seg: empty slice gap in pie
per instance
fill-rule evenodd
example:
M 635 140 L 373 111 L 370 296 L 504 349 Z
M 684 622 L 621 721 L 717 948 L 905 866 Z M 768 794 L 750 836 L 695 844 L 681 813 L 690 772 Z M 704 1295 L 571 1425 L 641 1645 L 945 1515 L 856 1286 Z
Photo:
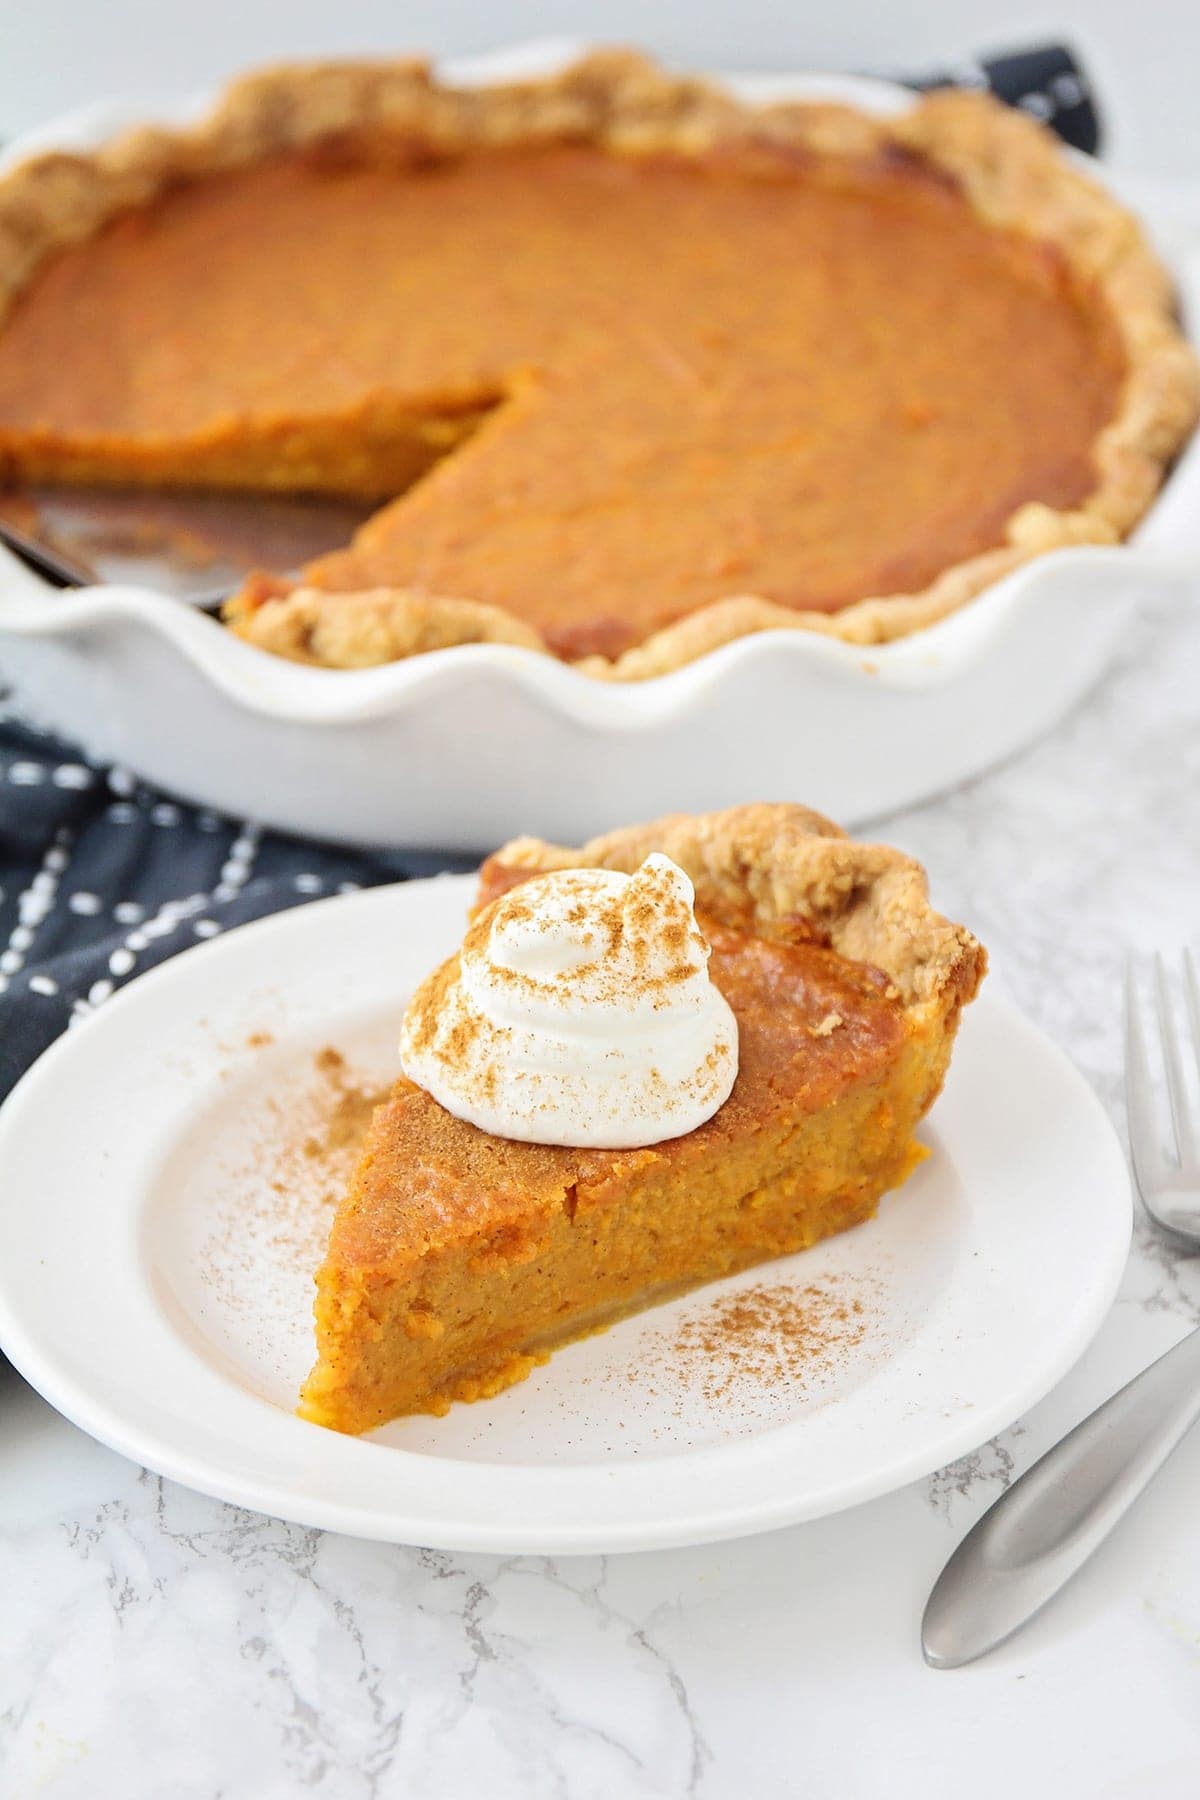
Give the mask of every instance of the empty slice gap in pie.
M 553 869 L 601 868 L 632 873 L 656 850 L 671 858 L 695 884 L 696 915 L 712 947 L 710 973 L 738 1022 L 739 1067 L 730 1097 L 706 1123 L 680 1137 L 641 1148 L 609 1151 L 512 1141 L 471 1125 L 404 1078 L 376 1112 L 317 1277 L 317 1362 L 303 1389 L 301 1414 L 323 1425 L 354 1434 L 412 1412 L 444 1413 L 452 1401 L 486 1398 L 525 1376 L 554 1347 L 696 1285 L 798 1250 L 865 1220 L 922 1158 L 914 1130 L 942 1087 L 962 1007 L 974 996 L 985 969 L 985 953 L 969 932 L 932 912 L 921 867 L 892 849 L 853 842 L 825 819 L 796 805 L 756 805 L 618 831 L 572 851 L 524 838 L 499 851 L 481 870 L 477 932 L 510 887 Z
M 419 63 L 281 68 L 242 80 L 190 130 L 144 129 L 90 154 L 37 157 L 0 180 L 0 467 L 9 479 L 321 491 L 381 502 L 351 543 L 292 578 L 254 577 L 230 603 L 228 623 L 255 645 L 301 660 L 349 668 L 461 643 L 490 640 L 553 653 L 598 676 L 653 676 L 744 632 L 785 624 L 873 643 L 928 625 L 1031 556 L 1065 544 L 1114 542 L 1138 521 L 1197 414 L 1197 366 L 1173 319 L 1169 282 L 1130 217 L 1078 171 L 1041 127 L 980 94 L 936 94 L 887 119 L 828 104 L 746 107 L 715 86 L 670 77 L 635 56 L 609 52 L 541 82 L 476 89 L 443 86 Z

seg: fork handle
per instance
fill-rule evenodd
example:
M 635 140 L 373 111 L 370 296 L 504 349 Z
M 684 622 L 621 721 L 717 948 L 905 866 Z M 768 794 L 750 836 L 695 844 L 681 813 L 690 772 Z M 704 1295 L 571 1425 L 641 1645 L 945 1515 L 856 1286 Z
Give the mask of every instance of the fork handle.
M 1200 1331 L 1193 1331 L 1087 1417 L 1015 1482 L 978 1521 L 948 1561 L 930 1595 L 922 1626 L 922 1645 L 927 1662 L 938 1668 L 962 1666 L 994 1648 L 1032 1618 L 1091 1556 L 1200 1416 Z

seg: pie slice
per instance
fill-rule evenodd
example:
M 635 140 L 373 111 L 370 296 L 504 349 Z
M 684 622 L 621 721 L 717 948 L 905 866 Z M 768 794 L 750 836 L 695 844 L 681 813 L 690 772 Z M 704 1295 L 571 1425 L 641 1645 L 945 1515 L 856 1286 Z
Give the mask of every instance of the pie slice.
M 90 154 L 38 156 L 0 179 L 0 475 L 12 480 L 323 491 L 380 502 L 353 542 L 295 574 L 269 570 L 248 582 L 226 611 L 231 628 L 257 646 L 300 661 L 351 668 L 464 642 L 497 641 L 559 656 L 598 676 L 652 677 L 742 633 L 787 625 L 872 644 L 927 626 L 1033 555 L 1067 544 L 1114 542 L 1137 523 L 1197 414 L 1197 365 L 1175 322 L 1170 284 L 1131 217 L 1078 171 L 1037 124 L 981 94 L 934 94 L 888 119 L 829 104 L 747 107 L 716 86 L 670 76 L 634 55 L 604 53 L 544 81 L 475 89 L 443 85 L 418 63 L 281 67 L 242 79 L 192 128 L 134 132 Z
M 452 1401 L 485 1398 L 523 1377 L 556 1346 L 698 1284 L 794 1251 L 866 1219 L 923 1157 L 914 1129 L 942 1087 L 961 1010 L 977 991 L 987 958 L 972 934 L 931 911 L 921 867 L 893 849 L 854 842 L 828 821 L 799 806 L 762 804 L 620 830 L 573 850 L 521 838 L 495 854 L 482 869 L 478 904 L 484 908 L 517 883 L 551 870 L 589 866 L 634 872 L 654 850 L 670 856 L 694 882 L 698 919 L 712 947 L 710 973 L 738 1019 L 740 1068 L 730 1098 L 708 1122 L 686 1135 L 643 1149 L 602 1151 L 523 1143 L 491 1135 L 447 1112 L 422 1089 L 402 1078 L 376 1113 L 317 1278 L 317 1362 L 302 1391 L 302 1416 L 344 1432 L 361 1432 L 406 1412 L 444 1413 Z

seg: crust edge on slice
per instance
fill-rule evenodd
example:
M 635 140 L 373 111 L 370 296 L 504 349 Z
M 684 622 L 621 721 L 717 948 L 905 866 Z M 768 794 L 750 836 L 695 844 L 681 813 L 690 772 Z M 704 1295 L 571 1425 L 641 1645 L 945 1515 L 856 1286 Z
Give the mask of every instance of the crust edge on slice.
M 782 1116 L 765 1179 L 759 1149 L 742 1164 L 737 1147 L 679 1202 L 666 1160 L 640 1151 L 635 1204 L 602 1153 L 588 1153 L 583 1168 L 550 1177 L 527 1197 L 496 1194 L 496 1216 L 478 1239 L 440 1242 L 406 1229 L 353 1268 L 331 1254 L 317 1276 L 317 1362 L 302 1392 L 301 1416 L 334 1429 L 359 1433 L 405 1412 L 445 1413 L 452 1401 L 487 1397 L 529 1374 L 550 1349 L 685 1289 L 804 1247 L 871 1217 L 882 1194 L 902 1182 L 925 1154 L 912 1134 L 944 1083 L 961 1008 L 974 997 L 986 968 L 986 953 L 970 933 L 932 911 L 922 868 L 893 849 L 856 843 L 825 819 L 799 806 L 759 804 L 708 815 L 674 817 L 598 837 L 577 851 L 520 838 L 496 853 L 481 870 L 481 905 L 536 873 L 578 865 L 634 869 L 651 849 L 662 849 L 689 872 L 700 909 L 723 924 L 792 942 L 816 943 L 883 973 L 904 1026 L 888 1066 L 849 1090 L 831 1118 Z M 424 1097 L 402 1080 L 378 1112 L 342 1209 L 351 1212 L 385 1160 L 391 1123 Z M 554 1311 L 556 1280 L 594 1271 L 590 1303 L 561 1316 Z M 639 1263 L 647 1206 L 655 1218 L 655 1279 Z M 661 1216 L 652 1212 L 659 1192 L 673 1201 Z M 493 1321 L 483 1338 L 474 1329 L 480 1315 Z M 470 1272 L 466 1300 L 461 1282 L 464 1255 Z
M 782 934 L 799 926 L 849 960 L 873 965 L 892 979 L 908 1011 L 931 1006 L 937 1011 L 956 1010 L 973 998 L 986 970 L 986 952 L 966 928 L 946 920 L 930 907 L 926 874 L 919 862 L 888 846 L 859 843 L 821 814 L 797 804 L 759 802 L 708 814 L 676 814 L 595 837 L 579 848 L 558 847 L 528 836 L 503 845 L 484 865 L 480 877 L 484 894 L 503 869 L 532 874 L 570 867 L 604 867 L 631 873 L 655 849 L 673 858 L 694 882 L 697 908 L 728 923 Z

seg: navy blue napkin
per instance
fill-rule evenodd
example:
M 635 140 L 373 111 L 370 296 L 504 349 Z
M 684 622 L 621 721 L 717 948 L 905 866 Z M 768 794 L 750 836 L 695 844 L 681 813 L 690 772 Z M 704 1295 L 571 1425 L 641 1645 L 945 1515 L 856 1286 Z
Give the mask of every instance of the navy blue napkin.
M 917 76 L 895 77 L 904 84 L 920 91 L 949 86 L 987 89 L 1009 104 L 1027 112 L 1054 130 L 1071 147 L 1095 155 L 1101 147 L 1101 126 L 1090 84 L 1077 59 L 1067 47 L 1055 44 L 983 57 Z
M 0 700 L 0 1099 L 59 1033 L 90 1014 L 126 982 L 187 947 L 245 922 L 315 899 L 370 885 L 474 866 L 475 857 L 399 851 L 369 854 L 338 850 L 262 831 L 256 825 L 170 800 L 122 770 L 96 767 L 71 748 L 22 721 Z

